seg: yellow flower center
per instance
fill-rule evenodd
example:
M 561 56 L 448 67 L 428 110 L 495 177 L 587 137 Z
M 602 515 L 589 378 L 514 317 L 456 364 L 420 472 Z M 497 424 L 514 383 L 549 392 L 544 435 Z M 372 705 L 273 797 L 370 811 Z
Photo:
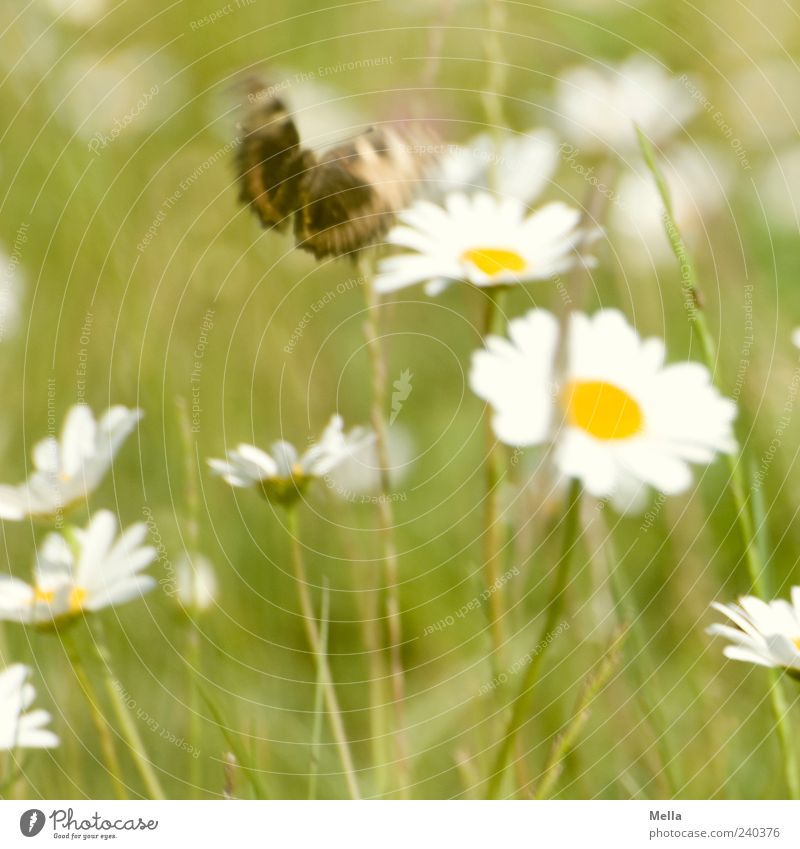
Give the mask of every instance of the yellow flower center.
M 792 641 L 795 647 L 799 650 L 800 650 L 800 637 L 796 637 Z
M 80 612 L 88 595 L 87 591 L 80 587 L 75 587 L 70 591 L 69 602 L 69 609 L 72 614 Z
M 81 587 L 73 587 L 70 591 L 68 599 L 68 606 L 69 614 L 76 614 L 80 612 L 88 595 L 87 591 Z M 37 586 L 34 589 L 34 603 L 52 604 L 55 599 L 55 590 L 45 590 Z
M 527 266 L 525 259 L 517 253 L 509 250 L 494 248 L 472 248 L 462 254 L 461 261 L 470 263 L 488 276 L 493 277 L 505 272 L 520 272 L 525 270 Z
M 44 590 L 37 586 L 34 589 L 34 602 L 38 602 L 42 603 L 51 604 L 54 599 L 54 590 Z
M 632 437 L 641 431 L 644 423 L 642 411 L 637 401 L 617 386 L 603 381 L 576 381 L 569 382 L 561 394 L 561 401 L 570 424 L 580 428 L 598 439 L 607 440 L 618 440 Z

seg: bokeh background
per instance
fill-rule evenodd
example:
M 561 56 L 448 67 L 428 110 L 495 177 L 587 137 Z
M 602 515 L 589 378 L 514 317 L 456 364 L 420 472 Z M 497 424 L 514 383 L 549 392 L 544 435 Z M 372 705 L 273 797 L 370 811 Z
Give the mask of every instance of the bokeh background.
M 149 752 L 171 797 L 221 797 L 227 739 L 191 684 L 199 674 L 274 798 L 306 796 L 316 674 L 298 613 L 283 514 L 250 492 L 236 492 L 208 474 L 206 462 L 242 440 L 265 446 L 280 436 L 303 446 L 338 410 L 350 425 L 369 422 L 369 362 L 363 339 L 364 296 L 348 261 L 316 263 L 283 236 L 264 232 L 237 200 L 231 143 L 236 134 L 234 82 L 247 70 L 268 69 L 313 145 L 324 146 L 380 120 L 426 119 L 446 143 L 464 143 L 486 127 L 485 93 L 494 76 L 487 55 L 487 5 L 473 0 L 322 2 L 187 0 L 29 0 L 0 7 L 0 244 L 3 248 L 1 478 L 12 484 L 26 477 L 33 443 L 59 426 L 69 405 L 84 400 L 98 413 L 113 402 L 144 408 L 145 418 L 88 508 L 114 508 L 124 524 L 148 520 L 161 557 L 150 570 L 162 583 L 143 600 L 101 614 L 107 641 Z M 602 67 L 644 52 L 701 91 L 708 103 L 662 150 L 705 290 L 708 318 L 720 348 L 717 376 L 725 393 L 739 401 L 738 436 L 754 469 L 764 468 L 759 493 L 767 519 L 761 537 L 776 595 L 798 580 L 798 354 L 789 337 L 800 316 L 797 187 L 800 176 L 798 56 L 800 15 L 789 3 L 594 2 L 505 2 L 499 44 L 506 78 L 500 100 L 510 132 L 547 128 L 570 140 L 556 94 L 558 77 L 579 64 Z M 631 651 L 600 696 L 556 789 L 563 798 L 659 798 L 670 794 L 666 766 L 683 798 L 784 796 L 764 671 L 726 661 L 704 630 L 713 620 L 707 605 L 749 590 L 724 462 L 699 472 L 697 489 L 685 497 L 654 498 L 648 515 L 621 517 L 586 501 L 584 547 L 568 591 L 567 630 L 553 645 L 520 750 L 534 779 L 583 682 L 603 655 L 615 624 L 608 570 L 616 572 L 648 638 L 646 662 Z M 480 527 L 484 494 L 482 405 L 466 385 L 469 354 L 479 345 L 481 294 L 455 287 L 434 300 L 414 288 L 392 298 L 381 317 L 391 382 L 410 370 L 412 389 L 392 427 L 408 708 L 415 797 L 480 797 L 503 717 L 482 688 L 491 677 L 487 620 L 481 610 L 454 615 L 482 591 Z M 622 193 L 627 178 L 632 216 L 604 202 L 585 174 L 565 160 L 544 195 L 589 209 L 606 231 L 595 247 L 599 265 L 562 282 L 521 287 L 505 305 L 510 317 L 535 304 L 550 308 L 619 306 L 645 335 L 664 335 L 671 359 L 700 356 L 682 305 L 679 274 L 643 180 L 639 153 L 580 150 L 577 161 Z M 316 590 L 330 586 L 330 657 L 364 790 L 379 796 L 393 768 L 386 713 L 369 706 L 388 697 L 386 681 L 371 685 L 374 639 L 385 640 L 377 507 L 320 484 L 308 493 L 301 515 L 309 576 Z M 110 796 L 96 735 L 58 637 L 5 625 L 1 659 L 32 664 L 38 704 L 51 710 L 62 747 L 28 754 L 13 795 L 58 798 Z M 519 571 L 508 583 L 508 666 L 532 649 L 557 549 L 563 496 L 536 452 L 509 453 L 505 487 L 508 567 Z M 186 551 L 205 554 L 218 574 L 216 603 L 193 624 L 172 596 L 175 564 Z M 44 525 L 3 523 L 4 570 L 26 578 Z M 338 799 L 347 791 L 324 723 L 317 794 Z M 127 757 L 125 778 L 134 795 L 145 791 Z M 182 438 L 178 398 L 188 407 L 190 433 Z M 233 791 L 246 798 L 252 789 L 238 770 Z M 517 692 L 512 672 L 499 709 Z

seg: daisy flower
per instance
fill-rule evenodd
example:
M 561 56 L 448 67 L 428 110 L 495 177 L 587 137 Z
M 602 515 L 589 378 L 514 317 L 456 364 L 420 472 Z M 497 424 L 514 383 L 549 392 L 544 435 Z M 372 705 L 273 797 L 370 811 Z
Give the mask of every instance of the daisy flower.
M 11 576 L 0 576 L 0 619 L 38 625 L 65 621 L 89 611 L 96 611 L 108 606 L 128 602 L 153 588 L 156 582 L 151 576 L 138 574 L 156 557 L 156 548 L 142 545 L 148 532 L 144 523 L 134 524 L 117 538 L 117 519 L 110 511 L 102 510 L 94 515 L 86 529 L 70 529 L 67 535 L 55 533 L 48 535 L 36 555 L 33 586 Z
M 175 594 L 183 608 L 195 612 L 204 612 L 215 604 L 218 591 L 218 583 L 214 569 L 210 561 L 204 556 L 200 554 L 191 555 L 184 553 L 176 564 L 175 569 Z
M 356 500 L 363 496 L 376 496 L 381 494 L 381 464 L 375 440 L 357 444 L 336 466 L 332 471 L 324 476 L 325 483 L 335 494 L 345 500 Z M 409 433 L 401 424 L 395 423 L 388 432 L 388 476 L 394 488 L 404 481 L 415 458 L 414 443 Z
M 258 488 L 268 500 L 280 503 L 290 503 L 302 493 L 311 481 L 324 476 L 361 446 L 368 444 L 375 438 L 371 430 L 358 427 L 344 434 L 342 417 L 334 415 L 317 443 L 313 444 L 301 455 L 292 444 L 285 441 L 276 441 L 271 447 L 269 453 L 253 445 L 241 444 L 234 450 L 227 453 L 227 460 L 213 459 L 208 461 L 212 471 L 235 488 Z
M 499 197 L 513 197 L 526 204 L 530 204 L 541 195 L 554 175 L 559 159 L 559 148 L 554 135 L 546 130 L 528 132 L 519 136 L 505 135 L 499 143 L 491 134 L 481 134 L 463 146 L 451 146 L 430 179 L 441 194 L 474 189 L 494 190 Z
M 583 66 L 567 71 L 557 83 L 556 108 L 561 117 L 564 130 L 581 148 L 599 150 L 607 147 L 619 152 L 636 150 L 638 145 L 634 124 L 652 141 L 657 144 L 676 132 L 697 111 L 698 103 L 692 96 L 693 89 L 668 73 L 660 63 L 639 53 L 618 66 L 595 68 Z
M 377 292 L 387 293 L 426 281 L 425 292 L 430 295 L 438 294 L 454 281 L 465 281 L 480 287 L 507 285 L 551 278 L 573 267 L 578 260 L 576 249 L 587 240 L 587 232 L 578 227 L 581 215 L 579 211 L 559 202 L 548 204 L 528 216 L 524 204 L 515 198 L 498 199 L 487 193 L 479 192 L 469 196 L 459 193 L 448 194 L 443 207 L 423 199 L 399 215 L 400 223 L 387 236 L 388 243 L 410 251 L 386 258 L 381 262 L 375 284 Z
M 556 356 L 559 345 L 559 325 L 553 314 L 537 309 L 509 323 L 509 339 L 491 336 L 486 349 L 474 353 L 470 378 L 472 390 L 493 407 L 493 427 L 500 440 L 515 447 L 552 443 L 555 466 L 564 477 L 578 479 L 593 497 L 611 497 L 619 509 L 639 508 L 648 485 L 668 494 L 684 492 L 693 482 L 689 463 L 710 463 L 717 452 L 730 453 L 737 449 L 731 427 L 737 408 L 712 386 L 708 369 L 697 363 L 664 364 L 665 348 L 660 338 L 642 340 L 620 312 L 606 308 L 590 316 L 572 312 L 564 341 L 565 364 L 557 368 Z
M 33 710 L 27 714 L 23 712 L 32 704 L 35 694 L 33 686 L 26 681 L 32 670 L 23 664 L 13 664 L 0 672 L 0 751 L 9 751 L 19 747 L 26 748 L 51 748 L 59 745 L 59 739 L 55 734 L 43 727 L 52 720 L 50 714 L 43 709 Z
M 27 517 L 52 517 L 85 500 L 97 487 L 108 470 L 117 452 L 142 416 L 142 410 L 130 410 L 122 406 L 111 407 L 96 422 L 90 409 L 84 405 L 75 405 L 67 413 L 60 440 L 50 436 L 36 444 L 33 451 L 34 472 L 26 482 L 18 486 L 0 485 L 0 519 L 21 520 Z
M 714 603 L 710 606 L 730 619 L 734 627 L 724 624 L 714 624 L 707 629 L 707 633 L 724 637 L 732 643 L 722 650 L 726 657 L 763 666 L 782 668 L 800 677 L 800 587 L 793 587 L 791 591 L 792 603 L 779 599 L 767 603 L 756 597 L 750 596 L 741 597 L 738 604 L 724 604 Z

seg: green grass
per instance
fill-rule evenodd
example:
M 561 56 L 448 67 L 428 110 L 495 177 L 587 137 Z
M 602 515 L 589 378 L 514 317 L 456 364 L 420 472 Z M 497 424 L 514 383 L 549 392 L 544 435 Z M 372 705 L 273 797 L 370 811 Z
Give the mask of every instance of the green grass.
M 111 402 L 143 407 L 147 415 L 89 505 L 115 510 L 126 526 L 151 512 L 167 555 L 149 571 L 165 583 L 188 538 L 191 510 L 175 398 L 191 399 L 191 376 L 204 314 L 214 311 L 199 382 L 202 411 L 190 451 L 200 462 L 199 546 L 219 571 L 219 605 L 200 619 L 202 685 L 228 729 L 225 735 L 205 701 L 192 698 L 188 623 L 162 586 L 142 600 L 101 614 L 115 670 L 139 709 L 139 730 L 169 797 L 221 797 L 231 734 L 269 797 L 307 797 L 318 673 L 299 617 L 283 514 L 250 492 L 235 492 L 208 474 L 204 461 L 242 440 L 264 445 L 281 435 L 303 445 L 337 409 L 350 425 L 369 422 L 369 363 L 362 335 L 364 300 L 358 285 L 338 294 L 312 318 L 290 355 L 283 351 L 306 309 L 356 273 L 346 261 L 317 265 L 237 205 L 231 156 L 219 152 L 235 132 L 232 118 L 211 120 L 232 103 L 225 91 L 234 74 L 257 63 L 308 72 L 361 58 L 392 57 L 380 67 L 317 76 L 372 120 L 427 114 L 447 141 L 464 141 L 483 126 L 484 6 L 459 2 L 447 25 L 435 80 L 423 85 L 436 4 L 369 2 L 340 7 L 259 0 L 197 30 L 190 25 L 224 3 L 122 3 L 91 30 L 53 20 L 38 6 L 0 11 L 1 241 L 10 253 L 20 224 L 28 224 L 19 262 L 27 282 L 21 333 L 1 343 L 5 414 L 0 419 L 3 482 L 23 480 L 33 443 L 48 432 L 48 381 L 54 381 L 57 420 L 78 398 L 76 370 L 86 347 L 85 399 L 97 413 Z M 607 575 L 611 553 L 597 542 L 612 530 L 622 588 L 647 640 L 648 667 L 639 669 L 650 707 L 659 700 L 663 729 L 640 698 L 625 661 L 591 703 L 591 715 L 564 761 L 554 795 L 579 798 L 662 797 L 671 793 L 661 754 L 671 751 L 678 795 L 685 798 L 785 797 L 764 671 L 726 662 L 703 629 L 712 621 L 707 604 L 751 589 L 723 460 L 697 473 L 697 488 L 661 504 L 651 525 L 583 504 L 591 523 L 566 592 L 567 631 L 547 651 L 537 698 L 519 738 L 529 777 L 536 778 L 609 645 L 616 623 Z M 483 406 L 465 384 L 469 355 L 479 344 L 481 298 L 455 286 L 436 300 L 410 289 L 382 314 L 391 381 L 409 368 L 414 386 L 398 420 L 413 436 L 416 454 L 396 505 L 414 797 L 482 796 L 495 751 L 510 703 L 523 676 L 514 674 L 498 694 L 478 695 L 492 674 L 485 612 L 455 613 L 482 591 Z M 639 7 L 551 12 L 533 4 L 511 3 L 501 46 L 510 70 L 504 107 L 513 130 L 556 123 L 551 96 L 555 77 L 579 60 L 623 58 L 635 48 L 658 55 L 675 71 L 695 73 L 748 147 L 754 171 L 743 171 L 708 114 L 694 121 L 692 140 L 717 145 L 736 170 L 727 208 L 693 244 L 712 334 L 719 344 L 718 382 L 729 396 L 741 367 L 746 285 L 753 285 L 754 340 L 740 395 L 737 435 L 756 468 L 772 442 L 798 360 L 788 336 L 800 313 L 796 233 L 777 232 L 759 206 L 759 176 L 774 156 L 769 122 L 756 103 L 750 116 L 737 98 L 736 76 L 778 57 L 777 37 L 797 57 L 799 30 L 771 11 L 759 35 L 746 9 L 644 1 Z M 378 795 L 394 771 L 390 738 L 374 741 L 364 621 L 383 581 L 376 506 L 344 503 L 319 485 L 302 508 L 306 564 L 319 608 L 324 584 L 330 585 L 329 655 L 364 795 Z M 2 661 L 33 664 L 38 706 L 48 707 L 63 745 L 52 752 L 27 752 L 15 797 L 104 797 L 111 793 L 93 726 L 59 638 L 8 624 L 2 628 Z M 147 112 L 96 156 L 59 103 L 71 60 L 129 48 L 158 53 L 167 72 L 151 110 L 170 105 L 153 125 Z M 536 644 L 558 552 L 562 502 L 533 489 L 517 502 L 508 525 L 507 566 L 520 570 L 509 584 L 507 668 Z M 626 264 L 623 243 L 601 243 L 585 306 L 617 305 L 643 333 L 666 336 L 670 359 L 702 356 L 684 313 L 677 267 L 668 263 L 642 271 Z M 797 423 L 792 416 L 763 483 L 770 585 L 781 596 L 797 579 Z M 45 525 L 0 524 L 8 571 L 26 579 Z M 321 799 L 347 795 L 329 726 L 323 722 L 316 792 Z M 559 292 L 543 283 L 513 293 L 505 307 L 511 317 L 535 304 L 561 311 Z M 563 166 L 550 196 L 583 203 L 588 189 L 581 177 Z M 204 171 L 177 197 L 144 251 L 137 248 L 164 204 L 199 167 Z M 131 794 L 146 792 L 123 745 L 118 744 Z M 536 453 L 506 472 L 514 486 L 530 478 Z M 235 793 L 247 798 L 254 792 L 243 769 L 236 772 Z M 162 731 L 200 750 L 199 758 L 160 736 Z M 87 313 L 93 317 L 89 344 L 79 341 Z M 424 634 L 450 615 L 454 624 Z

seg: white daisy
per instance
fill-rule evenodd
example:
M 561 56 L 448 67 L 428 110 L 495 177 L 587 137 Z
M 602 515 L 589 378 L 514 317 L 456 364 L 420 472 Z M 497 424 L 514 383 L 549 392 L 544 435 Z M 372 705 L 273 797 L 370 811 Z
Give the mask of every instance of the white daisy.
M 442 196 L 455 191 L 492 190 L 502 197 L 513 197 L 528 205 L 542 194 L 554 175 L 559 159 L 559 148 L 554 135 L 545 129 L 516 136 L 505 135 L 499 144 L 492 134 L 481 134 L 463 146 L 452 146 L 440 161 L 437 169 L 430 178 Z
M 215 604 L 218 591 L 218 583 L 214 569 L 210 561 L 204 556 L 200 554 L 191 555 L 184 553 L 175 566 L 175 593 L 182 606 L 188 610 L 195 612 L 204 612 Z
M 733 644 L 724 647 L 723 654 L 729 658 L 763 666 L 783 668 L 800 676 L 800 587 L 793 587 L 791 591 L 792 603 L 781 599 L 767 603 L 756 597 L 748 596 L 740 598 L 738 604 L 726 604 L 712 603 L 712 607 L 730 619 L 734 625 L 714 624 L 707 629 L 708 634 L 724 636 Z
M 370 443 L 375 437 L 370 430 L 360 427 L 344 433 L 342 417 L 334 415 L 317 443 L 313 444 L 301 455 L 293 445 L 285 441 L 277 441 L 272 445 L 269 453 L 252 445 L 240 444 L 235 450 L 228 452 L 226 460 L 212 459 L 208 461 L 211 469 L 233 487 L 257 488 L 270 500 L 282 503 L 290 502 L 300 495 L 312 480 L 324 476 L 361 446 Z
M 472 355 L 471 388 L 494 409 L 493 427 L 500 440 L 517 447 L 553 442 L 556 467 L 563 476 L 579 479 L 591 496 L 612 497 L 619 508 L 639 506 L 648 485 L 668 494 L 684 492 L 693 482 L 689 463 L 710 463 L 717 452 L 733 452 L 736 448 L 731 426 L 737 410 L 733 402 L 719 395 L 705 366 L 689 362 L 664 366 L 664 342 L 655 338 L 642 340 L 619 311 L 607 309 L 590 316 L 572 312 L 564 344 L 564 368 L 555 366 L 560 333 L 556 317 L 541 309 L 509 322 L 510 340 L 494 336 L 487 339 L 487 348 Z
M 54 532 L 46 537 L 36 556 L 33 586 L 11 576 L 0 576 L 0 618 L 27 624 L 50 624 L 76 617 L 86 611 L 97 611 L 107 606 L 127 602 L 152 589 L 156 582 L 151 576 L 138 574 L 157 556 L 154 547 L 142 545 L 148 532 L 144 523 L 134 524 L 117 538 L 117 519 L 111 512 L 104 510 L 96 513 L 85 530 L 71 528 L 65 536 Z
M 557 110 L 561 118 L 564 131 L 580 147 L 587 150 L 608 148 L 621 153 L 636 149 L 638 144 L 634 124 L 638 125 L 645 135 L 655 143 L 663 141 L 678 130 L 698 109 L 697 101 L 692 95 L 693 88 L 669 74 L 660 63 L 642 54 L 636 54 L 618 66 L 597 68 L 585 66 L 574 68 L 563 75 L 557 85 Z
M 0 751 L 9 751 L 16 748 L 51 748 L 59 745 L 59 739 L 55 734 L 43 727 L 52 719 L 47 711 L 39 709 L 24 713 L 35 697 L 35 691 L 32 685 L 26 682 L 32 670 L 23 664 L 13 664 L 0 672 Z
M 75 405 L 68 411 L 60 438 L 48 437 L 36 444 L 33 451 L 34 472 L 25 483 L 16 486 L 0 485 L 0 519 L 21 520 L 27 517 L 52 517 L 85 500 L 98 486 L 108 470 L 117 452 L 142 416 L 142 410 L 130 410 L 122 406 L 110 407 L 97 422 L 90 409 L 84 405 Z
M 387 242 L 411 251 L 389 257 L 381 262 L 375 284 L 377 291 L 385 293 L 426 281 L 425 292 L 430 295 L 438 294 L 454 281 L 465 281 L 480 287 L 517 284 L 522 282 L 549 279 L 568 270 L 578 262 L 577 248 L 587 240 L 588 233 L 579 227 L 581 212 L 560 202 L 548 204 L 527 217 L 524 204 L 514 198 L 497 199 L 486 193 L 479 192 L 469 196 L 457 192 L 447 196 L 444 208 L 423 199 L 399 215 L 401 223 L 388 233 Z
M 363 496 L 375 496 L 381 493 L 381 466 L 375 440 L 356 445 L 334 469 L 324 476 L 325 483 L 335 494 L 345 500 L 357 500 Z M 397 487 L 405 479 L 414 458 L 414 443 L 408 431 L 396 422 L 390 429 L 388 435 L 388 473 L 393 487 Z M 395 497 L 401 497 L 400 493 L 394 492 Z

